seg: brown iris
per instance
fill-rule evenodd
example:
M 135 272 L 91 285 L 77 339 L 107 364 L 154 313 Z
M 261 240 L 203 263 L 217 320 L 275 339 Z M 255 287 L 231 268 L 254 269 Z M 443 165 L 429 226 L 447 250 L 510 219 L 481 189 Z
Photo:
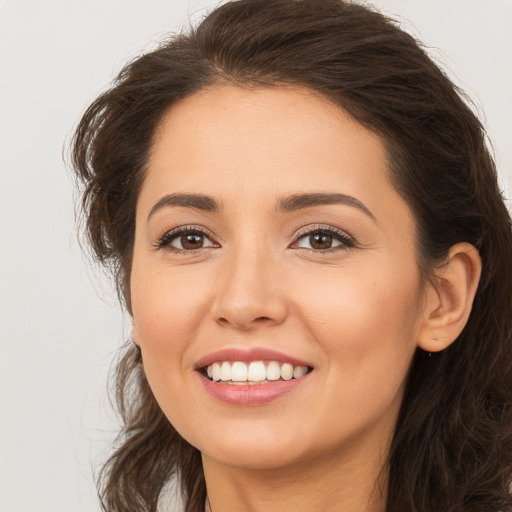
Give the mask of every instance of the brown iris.
M 204 241 L 204 237 L 202 234 L 194 233 L 189 233 L 180 237 L 181 244 L 184 249 L 191 249 L 189 250 L 197 249 L 203 247 Z
M 333 236 L 323 233 L 316 233 L 309 236 L 311 247 L 315 249 L 322 250 L 331 248 L 333 240 Z

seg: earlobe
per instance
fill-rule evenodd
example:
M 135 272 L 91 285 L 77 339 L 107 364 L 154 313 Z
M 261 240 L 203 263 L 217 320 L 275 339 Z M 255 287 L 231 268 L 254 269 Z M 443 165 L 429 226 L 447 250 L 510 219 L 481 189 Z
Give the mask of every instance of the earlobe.
M 446 264 L 436 270 L 428 289 L 427 294 L 421 329 L 418 338 L 418 346 L 428 352 L 437 352 L 444 349 L 457 339 L 467 322 L 470 314 L 480 278 L 482 265 L 480 256 L 476 248 L 468 243 L 460 243 L 451 247 Z

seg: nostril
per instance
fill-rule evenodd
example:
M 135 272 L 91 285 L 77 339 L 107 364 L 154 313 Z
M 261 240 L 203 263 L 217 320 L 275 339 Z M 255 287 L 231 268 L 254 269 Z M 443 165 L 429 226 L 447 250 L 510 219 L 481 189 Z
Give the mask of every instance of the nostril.
M 272 321 L 271 317 L 264 316 L 260 316 L 244 322 L 242 318 L 240 321 L 233 320 L 223 317 L 219 317 L 217 320 L 218 323 L 225 326 L 231 325 L 241 330 L 246 331 L 253 329 L 257 325 L 263 323 Z

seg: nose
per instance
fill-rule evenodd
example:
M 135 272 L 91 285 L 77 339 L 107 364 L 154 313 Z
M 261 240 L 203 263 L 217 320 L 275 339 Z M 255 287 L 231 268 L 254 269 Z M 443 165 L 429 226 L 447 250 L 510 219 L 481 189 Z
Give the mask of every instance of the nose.
M 225 260 L 217 281 L 218 286 L 211 310 L 212 317 L 219 325 L 245 331 L 253 330 L 259 327 L 277 325 L 283 322 L 288 312 L 286 301 L 280 285 L 280 266 L 278 261 L 273 261 L 266 255 L 249 250 L 238 252 Z

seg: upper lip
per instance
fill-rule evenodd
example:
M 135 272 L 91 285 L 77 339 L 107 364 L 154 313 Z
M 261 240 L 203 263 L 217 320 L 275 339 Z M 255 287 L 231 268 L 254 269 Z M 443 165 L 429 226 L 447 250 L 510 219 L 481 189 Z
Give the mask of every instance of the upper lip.
M 297 358 L 274 350 L 261 347 L 245 348 L 229 347 L 213 352 L 204 356 L 194 365 L 196 369 L 200 369 L 220 361 L 239 361 L 248 363 L 254 361 L 262 361 L 260 360 L 275 361 L 285 363 L 289 363 L 295 366 L 306 366 L 311 367 L 312 365 L 304 361 Z

